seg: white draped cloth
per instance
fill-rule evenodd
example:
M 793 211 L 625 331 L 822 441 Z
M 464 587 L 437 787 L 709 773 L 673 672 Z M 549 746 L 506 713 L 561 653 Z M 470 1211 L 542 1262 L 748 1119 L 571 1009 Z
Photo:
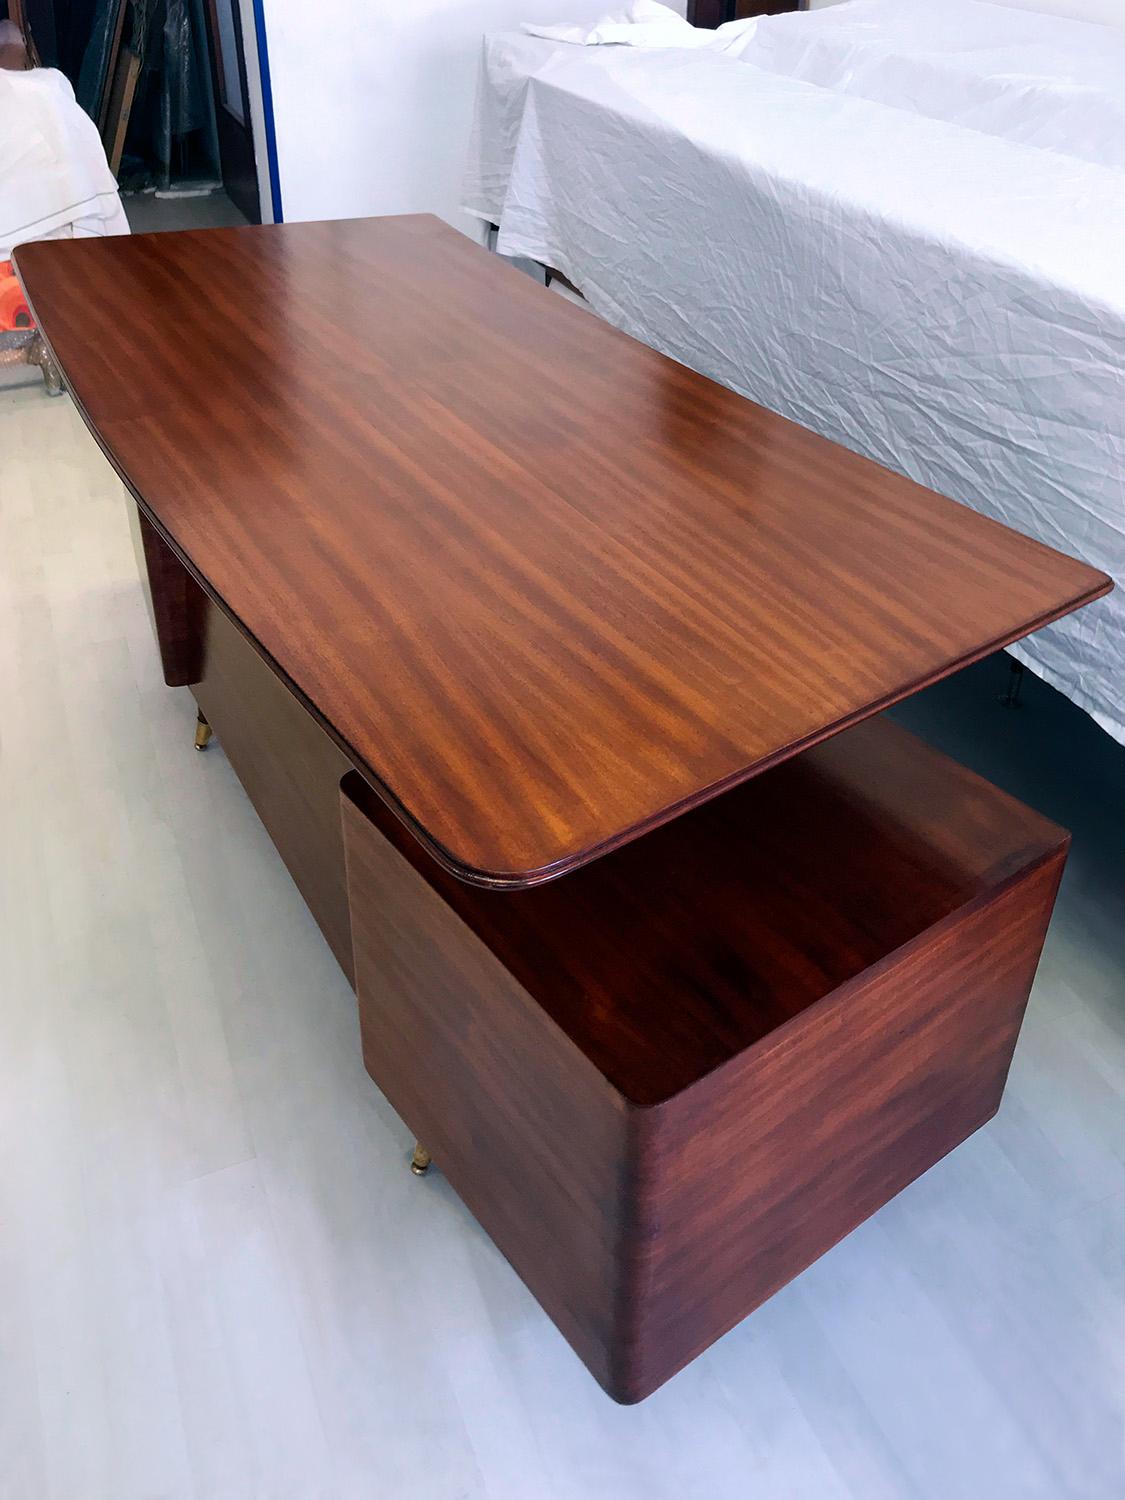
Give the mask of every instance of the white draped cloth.
M 62 73 L 50 68 L 21 71 L 0 70 L 0 260 L 9 259 L 13 248 L 23 242 L 40 239 L 129 233 L 129 228 L 98 132 L 92 120 L 78 107 L 71 85 Z

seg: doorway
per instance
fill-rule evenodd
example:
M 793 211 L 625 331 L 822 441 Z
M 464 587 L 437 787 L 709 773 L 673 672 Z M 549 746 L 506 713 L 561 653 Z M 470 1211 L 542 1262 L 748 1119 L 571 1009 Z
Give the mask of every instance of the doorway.
M 206 0 L 208 46 L 215 103 L 221 174 L 224 188 L 230 199 L 251 223 L 261 223 L 259 179 L 256 164 L 241 7 L 240 0 Z

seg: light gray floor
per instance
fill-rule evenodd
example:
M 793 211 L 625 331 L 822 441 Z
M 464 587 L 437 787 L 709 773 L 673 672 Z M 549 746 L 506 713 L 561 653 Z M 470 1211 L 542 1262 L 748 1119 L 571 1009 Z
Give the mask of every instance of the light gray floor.
M 439 1175 L 418 1183 L 406 1170 L 410 1136 L 362 1072 L 353 997 L 218 748 L 194 754 L 190 695 L 163 687 L 133 563 L 120 487 L 68 403 L 30 390 L 0 397 L 0 790 L 0 1495 L 6 1500 L 688 1500 L 1118 1500 L 1125 1492 L 1125 997 L 1124 754 L 1054 695 L 1031 684 L 1026 709 L 1009 715 L 991 701 L 1005 674 L 995 662 L 914 704 L 909 718 L 1076 829 L 1075 851 L 1002 1111 L 992 1123 L 640 1408 L 619 1409 L 604 1398 Z
M 159 198 L 153 193 L 134 193 L 123 195 L 122 201 L 132 233 L 140 233 L 246 225 L 249 221 L 223 190 L 217 190 L 204 196 Z

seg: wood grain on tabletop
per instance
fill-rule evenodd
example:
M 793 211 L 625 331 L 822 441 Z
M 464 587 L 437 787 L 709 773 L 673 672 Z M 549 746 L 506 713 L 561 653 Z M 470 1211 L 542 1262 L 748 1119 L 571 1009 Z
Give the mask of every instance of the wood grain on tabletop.
M 88 423 L 148 515 L 436 856 L 465 879 L 520 886 L 567 871 L 1109 589 L 1105 576 L 855 456 L 678 365 L 558 298 L 433 218 L 412 217 L 153 235 L 20 247 L 15 260 L 34 309 Z

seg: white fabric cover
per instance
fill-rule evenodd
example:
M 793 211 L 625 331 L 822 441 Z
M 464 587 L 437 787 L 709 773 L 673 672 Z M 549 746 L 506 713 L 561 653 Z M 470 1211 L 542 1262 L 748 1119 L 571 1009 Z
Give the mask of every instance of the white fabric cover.
M 735 55 L 766 70 L 1029 144 L 1056 150 L 1105 165 L 1125 167 L 1125 32 L 972 0 L 853 0 L 847 4 L 812 13 L 780 16 L 755 24 L 731 44 Z
M 1005 6 L 1052 14 L 1082 21 L 1097 23 L 1108 26 L 1125 27 L 1125 4 L 1120 0 L 997 0 L 997 3 Z
M 97 129 L 75 100 L 72 87 L 63 74 L 50 68 L 24 71 L 0 70 L 0 260 L 8 259 L 14 246 L 27 241 L 46 238 L 129 233 L 128 225 Z
M 598 312 L 636 337 L 815 430 L 1125 580 L 1125 171 L 777 72 L 711 49 L 579 48 L 512 33 L 488 40 L 465 200 L 467 208 L 501 225 L 499 250 L 551 264 L 576 282 Z M 1028 639 L 1016 653 L 1125 743 L 1125 587 Z M 815 14 L 774 20 L 807 25 Z
M 634 0 L 625 10 L 608 14 L 590 26 L 526 22 L 519 28 L 527 34 L 580 45 L 681 46 L 705 45 L 716 33 L 692 27 L 682 15 L 655 0 Z

